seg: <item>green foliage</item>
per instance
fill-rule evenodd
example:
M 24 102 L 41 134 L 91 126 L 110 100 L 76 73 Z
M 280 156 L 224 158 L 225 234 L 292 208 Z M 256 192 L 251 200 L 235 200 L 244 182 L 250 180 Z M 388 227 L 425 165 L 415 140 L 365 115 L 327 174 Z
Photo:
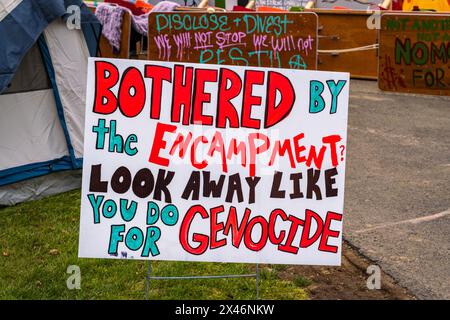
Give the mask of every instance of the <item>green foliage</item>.
M 293 282 L 294 282 L 295 285 L 300 288 L 305 288 L 311 285 L 312 284 L 312 280 L 304 277 L 299 276 L 301 277 L 296 277 Z

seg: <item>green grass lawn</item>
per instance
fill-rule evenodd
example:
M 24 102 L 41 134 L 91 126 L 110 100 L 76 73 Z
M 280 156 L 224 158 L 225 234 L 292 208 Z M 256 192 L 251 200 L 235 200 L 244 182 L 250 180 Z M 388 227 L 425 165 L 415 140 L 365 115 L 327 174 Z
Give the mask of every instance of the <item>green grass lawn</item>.
M 79 222 L 80 190 L 37 201 L 26 203 L 11 207 L 0 208 L 0 299 L 145 299 L 145 278 L 147 270 L 147 262 L 141 261 L 98 259 L 79 259 L 77 255 Z M 255 278 L 241 278 L 239 279 L 175 280 L 155 280 L 151 282 L 150 299 L 255 299 Z M 255 272 L 255 265 L 240 264 L 175 262 L 156 261 L 152 263 L 153 275 L 180 275 L 235 274 Z M 279 278 L 277 273 L 285 267 L 277 265 L 261 267 L 260 299 L 307 299 L 304 281 L 286 281 Z M 81 290 L 68 290 L 66 283 L 69 276 L 66 271 L 69 265 L 78 265 L 81 271 Z

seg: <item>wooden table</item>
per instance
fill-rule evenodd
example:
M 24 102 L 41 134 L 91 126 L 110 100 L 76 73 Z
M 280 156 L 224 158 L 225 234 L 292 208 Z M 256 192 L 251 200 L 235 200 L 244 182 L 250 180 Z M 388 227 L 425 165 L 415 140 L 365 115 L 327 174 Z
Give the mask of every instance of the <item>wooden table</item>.
M 319 18 L 319 35 L 318 70 L 350 72 L 352 78 L 371 79 L 377 79 L 377 67 L 378 61 L 376 49 L 364 50 L 349 52 L 345 52 L 346 49 L 358 48 L 370 45 L 376 45 L 378 42 L 378 30 L 367 28 L 367 21 L 371 14 L 365 11 L 347 10 L 333 10 L 311 9 L 307 11 L 315 12 Z

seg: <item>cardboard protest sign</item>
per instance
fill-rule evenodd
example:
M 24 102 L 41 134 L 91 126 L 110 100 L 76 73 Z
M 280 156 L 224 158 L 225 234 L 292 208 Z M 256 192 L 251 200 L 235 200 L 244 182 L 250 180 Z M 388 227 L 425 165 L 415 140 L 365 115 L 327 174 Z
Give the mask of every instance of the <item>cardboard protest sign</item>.
M 403 92 L 442 95 L 450 95 L 450 15 L 413 13 L 415 14 L 383 14 L 381 18 L 379 57 L 379 86 L 380 90 Z
M 89 64 L 82 191 L 79 252 L 80 257 L 263 263 L 340 265 L 341 253 L 349 80 L 348 73 L 318 72 L 282 69 L 207 65 L 91 58 Z
M 295 69 L 317 69 L 317 15 L 313 13 L 235 13 L 151 13 L 149 17 L 148 60 L 179 62 L 206 63 L 211 64 L 286 68 Z

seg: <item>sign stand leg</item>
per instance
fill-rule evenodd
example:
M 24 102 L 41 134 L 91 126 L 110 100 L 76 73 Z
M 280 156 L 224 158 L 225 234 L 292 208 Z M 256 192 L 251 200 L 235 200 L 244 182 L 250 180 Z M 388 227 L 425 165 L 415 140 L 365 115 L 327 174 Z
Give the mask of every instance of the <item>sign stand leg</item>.
M 259 264 L 256 264 L 256 299 L 259 300 L 259 274 L 260 276 L 259 268 Z
M 244 274 L 222 275 L 217 275 L 195 276 L 151 276 L 152 270 L 151 260 L 148 260 L 148 265 L 147 270 L 146 281 L 145 294 L 146 300 L 149 300 L 150 286 L 150 280 L 154 279 L 155 280 L 182 280 L 205 279 L 217 279 L 232 278 L 236 278 L 255 277 L 256 281 L 256 299 L 259 300 L 260 298 L 260 290 L 259 286 L 260 276 L 259 264 L 256 264 L 256 272 L 253 274 Z
M 146 280 L 146 293 L 145 291 L 146 296 L 146 300 L 149 300 L 150 282 L 151 270 L 152 272 L 151 260 L 148 260 L 148 264 Z

